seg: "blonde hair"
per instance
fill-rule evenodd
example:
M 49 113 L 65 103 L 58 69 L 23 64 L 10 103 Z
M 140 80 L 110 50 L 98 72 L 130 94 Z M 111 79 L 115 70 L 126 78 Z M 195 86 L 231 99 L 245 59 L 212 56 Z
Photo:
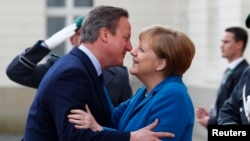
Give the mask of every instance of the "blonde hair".
M 166 76 L 171 75 L 177 75 L 182 77 L 182 76 L 190 66 L 192 62 L 192 60 L 195 54 L 195 47 L 193 43 L 189 37 L 187 35 L 180 31 L 172 29 L 171 28 L 159 25 L 153 25 L 146 28 L 140 33 L 139 38 L 141 40 L 147 40 L 150 46 L 159 58 L 164 59 L 166 59 L 167 65 L 167 66 L 164 71 L 166 72 L 164 72 Z

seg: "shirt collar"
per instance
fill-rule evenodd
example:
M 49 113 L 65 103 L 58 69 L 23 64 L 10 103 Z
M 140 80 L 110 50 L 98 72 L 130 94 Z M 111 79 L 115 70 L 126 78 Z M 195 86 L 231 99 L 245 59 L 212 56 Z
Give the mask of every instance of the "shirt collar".
M 81 50 L 89 57 L 92 63 L 93 63 L 99 77 L 100 74 L 101 75 L 102 72 L 100 63 L 97 58 L 96 58 L 92 52 L 83 45 L 80 45 L 79 48 Z
M 228 68 L 233 69 L 245 59 L 242 57 L 239 58 L 231 62 L 228 66 Z

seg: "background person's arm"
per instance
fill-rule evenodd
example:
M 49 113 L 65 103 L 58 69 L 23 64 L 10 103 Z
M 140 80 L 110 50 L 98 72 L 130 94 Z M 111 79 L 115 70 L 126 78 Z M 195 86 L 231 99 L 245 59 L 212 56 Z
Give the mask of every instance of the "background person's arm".
M 7 76 L 13 81 L 22 85 L 30 87 L 37 88 L 40 83 L 40 82 L 44 75 L 59 57 L 54 55 L 49 56 L 49 57 L 45 63 L 39 64 L 38 63 L 53 49 L 70 37 L 75 34 L 76 27 L 75 23 L 68 26 L 67 26 L 56 33 L 52 35 L 52 36 L 44 41 L 38 41 L 33 47 L 25 49 L 24 51 L 14 58 L 7 68 L 6 71 Z

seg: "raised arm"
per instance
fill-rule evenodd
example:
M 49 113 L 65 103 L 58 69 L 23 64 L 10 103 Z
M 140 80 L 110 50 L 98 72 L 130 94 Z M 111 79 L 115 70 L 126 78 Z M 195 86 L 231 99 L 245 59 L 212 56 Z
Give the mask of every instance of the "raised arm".
M 76 24 L 72 24 L 68 26 L 59 31 L 46 40 L 44 41 L 41 40 L 31 47 L 26 49 L 21 53 L 14 58 L 7 67 L 6 72 L 7 76 L 13 81 L 22 85 L 30 87 L 37 88 L 40 83 L 40 82 L 44 75 L 47 71 L 54 63 L 59 57 L 54 55 L 50 55 L 46 62 L 41 64 L 38 64 L 49 52 L 67 39 L 74 34 L 75 34 Z

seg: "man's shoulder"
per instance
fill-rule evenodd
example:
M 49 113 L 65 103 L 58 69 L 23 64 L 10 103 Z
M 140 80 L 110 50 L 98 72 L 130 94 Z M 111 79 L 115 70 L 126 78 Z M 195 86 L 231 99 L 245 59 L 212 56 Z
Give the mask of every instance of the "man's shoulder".
M 250 71 L 249 64 L 246 59 L 243 60 L 233 69 L 235 73 L 236 72 L 238 72 L 240 74 L 244 72 L 248 67 Z M 238 73 L 236 73 L 236 74 L 237 74 Z

